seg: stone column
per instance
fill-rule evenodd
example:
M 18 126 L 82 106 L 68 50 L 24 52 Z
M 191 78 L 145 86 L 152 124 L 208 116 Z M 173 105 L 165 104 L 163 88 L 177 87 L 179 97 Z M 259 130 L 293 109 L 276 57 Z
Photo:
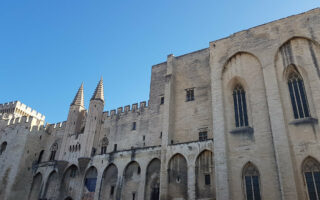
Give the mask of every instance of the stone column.
M 166 200 L 167 198 L 167 188 L 168 182 L 167 177 L 168 179 L 167 168 L 167 150 L 168 146 L 171 142 L 171 138 L 174 115 L 174 69 L 173 65 L 174 57 L 171 53 L 167 59 L 167 69 L 164 98 L 165 98 L 163 117 L 162 132 L 162 136 L 161 159 L 160 182 L 160 199 L 162 200 Z
M 102 188 L 101 189 L 102 183 L 102 178 L 103 170 L 100 174 L 98 170 L 97 179 L 95 191 L 94 200 L 99 200 L 100 194 L 100 192 Z
M 284 112 L 281 104 L 281 100 L 279 90 L 274 64 L 272 62 L 263 66 L 263 71 L 266 89 L 267 96 L 267 100 L 272 132 L 273 138 L 273 142 L 277 166 L 278 170 L 278 174 L 280 186 L 281 196 L 283 200 L 298 200 L 297 188 L 294 176 L 294 170 L 292 160 L 292 156 L 290 150 L 290 142 L 287 133 L 284 116 Z M 269 60 L 272 61 L 271 57 Z
M 145 185 L 146 179 L 146 168 L 145 163 L 140 163 L 141 172 L 140 175 L 140 183 L 138 191 L 138 195 L 137 199 L 142 200 L 144 200 L 145 190 L 146 183 Z
M 213 156 L 215 167 L 216 194 L 216 200 L 230 200 L 229 187 L 228 177 L 227 154 L 227 145 L 225 133 L 224 114 L 223 96 L 221 74 L 222 76 L 221 68 L 223 67 L 219 62 L 218 58 L 215 58 L 215 45 L 213 41 L 210 45 L 210 58 L 211 80 L 212 107 L 213 111 L 213 127 L 214 149 L 214 158 Z
M 196 178 L 195 173 L 195 167 L 194 163 L 188 165 L 188 199 L 190 200 L 194 200 L 195 198 L 195 182 Z

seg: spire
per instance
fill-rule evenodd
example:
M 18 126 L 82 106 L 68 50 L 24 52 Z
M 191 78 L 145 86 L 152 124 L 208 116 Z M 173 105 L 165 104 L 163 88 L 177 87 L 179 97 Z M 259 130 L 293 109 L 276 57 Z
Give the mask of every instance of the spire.
M 92 97 L 91 100 L 102 100 L 104 103 L 104 93 L 103 89 L 104 91 L 103 86 L 103 79 L 102 76 L 98 84 Z
M 72 105 L 76 105 L 84 107 L 84 96 L 83 87 L 83 83 L 82 83 L 72 103 L 70 104 Z

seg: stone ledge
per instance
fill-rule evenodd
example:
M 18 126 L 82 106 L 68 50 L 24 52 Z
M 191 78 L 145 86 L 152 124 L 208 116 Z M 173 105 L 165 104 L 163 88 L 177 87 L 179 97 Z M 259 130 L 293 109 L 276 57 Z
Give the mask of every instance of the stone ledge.
M 318 119 L 316 118 L 311 117 L 308 117 L 300 119 L 295 119 L 288 123 L 291 125 L 295 125 L 298 126 L 296 125 L 311 124 L 316 124 L 318 123 Z
M 239 133 L 244 133 L 253 134 L 254 130 L 253 128 L 249 126 L 244 126 L 246 127 L 237 127 L 231 130 L 230 133 L 236 134 Z

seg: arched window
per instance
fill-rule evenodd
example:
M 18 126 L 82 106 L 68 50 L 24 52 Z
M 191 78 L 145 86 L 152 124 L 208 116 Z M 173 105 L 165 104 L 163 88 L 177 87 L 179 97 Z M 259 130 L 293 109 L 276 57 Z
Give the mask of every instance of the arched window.
M 288 77 L 288 84 L 291 102 L 294 116 L 295 119 L 310 117 L 309 107 L 303 80 L 301 76 L 298 72 L 297 70 L 292 70 Z
M 50 158 L 49 161 L 51 161 L 55 160 L 55 158 L 56 152 L 58 148 L 58 145 L 59 144 L 55 143 L 51 146 L 50 150 L 51 150 Z
M 311 158 L 308 158 L 304 161 L 303 166 L 303 171 L 307 188 L 308 192 L 309 200 L 316 200 L 320 199 L 320 164 L 315 159 Z
M 0 155 L 4 152 L 5 152 L 7 146 L 7 142 L 3 142 L 1 145 L 0 151 Z
M 241 127 L 248 126 L 248 118 L 247 113 L 246 96 L 245 91 L 243 88 L 239 83 L 238 85 L 236 85 L 233 91 L 234 108 L 235 118 L 235 123 L 236 127 Z
M 245 190 L 246 199 L 249 200 L 261 200 L 260 192 L 260 188 L 259 173 L 257 169 L 253 164 L 249 162 L 244 168 L 243 171 L 243 175 Z

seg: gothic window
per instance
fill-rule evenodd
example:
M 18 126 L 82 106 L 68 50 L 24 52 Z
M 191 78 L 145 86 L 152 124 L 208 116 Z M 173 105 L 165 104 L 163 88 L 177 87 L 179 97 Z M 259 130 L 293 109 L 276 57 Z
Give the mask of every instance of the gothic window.
M 310 117 L 309 107 L 306 93 L 305 89 L 304 82 L 300 74 L 295 70 L 289 74 L 288 79 L 288 85 L 290 96 L 293 112 L 295 120 L 296 119 L 308 117 Z
M 1 145 L 0 152 L 0 156 L 4 151 L 5 153 L 5 151 L 7 147 L 7 142 L 3 142 Z
M 248 126 L 247 106 L 246 103 L 246 95 L 245 91 L 242 86 L 238 84 L 239 85 L 236 85 L 233 91 L 234 110 L 235 116 L 235 123 L 236 127 L 243 127 Z
M 303 165 L 303 171 L 306 185 L 308 193 L 309 199 L 310 200 L 316 200 L 320 199 L 320 164 L 315 159 L 311 158 L 307 158 Z
M 244 170 L 243 175 L 245 190 L 246 199 L 249 200 L 261 200 L 260 192 L 260 188 L 259 173 L 257 169 L 253 164 L 249 163 L 245 166 Z
M 56 152 L 58 148 L 58 144 L 56 143 L 55 143 L 51 146 L 50 150 L 51 152 L 49 160 L 50 161 L 56 160 L 55 159 Z
M 186 89 L 186 101 L 193 101 L 194 99 L 194 88 L 188 88 L 190 89 Z

